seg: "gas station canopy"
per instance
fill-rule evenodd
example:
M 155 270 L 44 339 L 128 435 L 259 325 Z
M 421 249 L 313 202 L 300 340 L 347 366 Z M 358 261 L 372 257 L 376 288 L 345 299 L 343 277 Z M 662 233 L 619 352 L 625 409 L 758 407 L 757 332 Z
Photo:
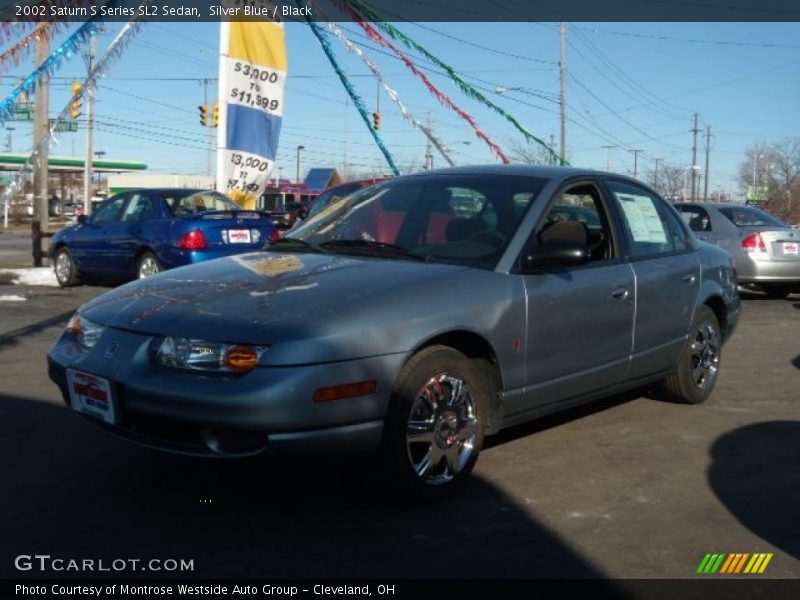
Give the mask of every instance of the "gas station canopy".
M 130 161 L 104 160 L 97 159 L 92 161 L 92 167 L 95 172 L 119 173 L 146 170 L 148 165 L 142 162 Z M 83 172 L 85 165 L 85 160 L 81 158 L 51 156 L 48 160 L 49 170 L 54 171 Z M 0 154 L 0 170 L 7 171 L 17 171 L 28 161 L 30 154 Z

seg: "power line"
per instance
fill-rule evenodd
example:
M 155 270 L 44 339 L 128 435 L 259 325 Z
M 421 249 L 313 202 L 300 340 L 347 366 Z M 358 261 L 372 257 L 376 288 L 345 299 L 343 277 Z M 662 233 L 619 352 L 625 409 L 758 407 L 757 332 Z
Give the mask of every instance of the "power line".
M 576 28 L 588 32 L 619 36 L 647 39 L 651 39 L 661 41 L 671 41 L 685 43 L 705 44 L 714 45 L 744 47 L 779 48 L 785 48 L 800 49 L 800 45 L 796 44 L 771 43 L 749 42 L 726 40 L 716 40 L 693 38 L 684 38 L 653 34 L 644 34 L 640 33 L 598 29 L 599 28 Z

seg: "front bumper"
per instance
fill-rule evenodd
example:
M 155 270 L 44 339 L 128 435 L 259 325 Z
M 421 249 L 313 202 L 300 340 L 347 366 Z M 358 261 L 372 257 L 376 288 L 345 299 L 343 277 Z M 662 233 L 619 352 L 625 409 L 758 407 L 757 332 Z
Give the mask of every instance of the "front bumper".
M 392 382 L 406 357 L 403 353 L 314 365 L 261 367 L 243 375 L 189 372 L 161 367 L 152 360 L 150 351 L 152 336 L 106 328 L 96 347 L 87 353 L 78 352 L 70 335 L 63 335 L 48 353 L 49 377 L 59 386 L 66 404 L 70 405 L 66 369 L 74 369 L 108 379 L 111 385 L 118 420 L 113 426 L 86 415 L 88 421 L 126 439 L 155 448 L 184 454 L 225 457 L 249 456 L 266 452 L 273 454 L 298 454 L 313 453 L 326 456 L 370 455 L 376 452 L 380 443 Z M 320 403 L 312 401 L 314 393 L 318 388 L 376 379 L 378 388 L 374 394 Z

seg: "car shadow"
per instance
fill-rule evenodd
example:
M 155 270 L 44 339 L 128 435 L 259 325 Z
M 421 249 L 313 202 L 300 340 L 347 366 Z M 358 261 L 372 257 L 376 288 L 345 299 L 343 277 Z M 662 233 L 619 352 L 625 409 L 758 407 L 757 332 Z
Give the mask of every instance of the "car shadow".
M 484 445 L 487 449 L 497 446 L 581 419 L 643 397 L 655 399 L 655 393 L 647 389 L 636 389 L 624 393 L 593 401 L 568 409 L 564 410 L 504 429 L 498 433 L 486 438 Z
M 764 540 L 796 558 L 800 558 L 800 421 L 768 421 L 745 426 L 720 436 L 711 446 L 710 454 L 713 461 L 708 473 L 709 484 L 722 503 L 743 525 Z
M 790 361 L 792 362 L 792 363 L 796 368 L 800 369 L 800 354 Z
M 59 314 L 16 329 L 1 335 L 0 336 L 0 350 L 6 349 L 17 345 L 24 339 L 42 332 L 48 328 L 53 326 L 66 324 L 74 313 L 74 309 Z
M 42 574 L 14 571 L 13 556 L 34 551 L 67 558 L 95 557 L 182 558 L 195 561 L 191 577 L 374 578 L 601 578 L 605 575 L 495 486 L 475 475 L 451 500 L 419 507 L 401 507 L 374 492 L 363 470 L 330 467 L 312 459 L 277 466 L 257 459 L 234 461 L 181 457 L 140 448 L 90 427 L 66 408 L 44 400 L 0 394 L 0 471 L 5 491 L 0 498 L 4 518 L 0 528 L 0 537 L 5 540 L 0 577 L 36 577 Z M 148 576 L 129 572 L 115 576 Z

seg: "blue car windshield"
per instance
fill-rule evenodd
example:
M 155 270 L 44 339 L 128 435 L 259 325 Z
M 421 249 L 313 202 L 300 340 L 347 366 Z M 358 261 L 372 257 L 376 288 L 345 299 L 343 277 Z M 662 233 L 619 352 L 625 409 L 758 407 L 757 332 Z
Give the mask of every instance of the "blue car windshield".
M 493 269 L 517 230 L 522 218 L 545 184 L 545 179 L 513 175 L 471 174 L 442 174 L 398 178 L 363 189 L 333 203 L 292 231 L 288 237 L 305 242 L 305 247 L 334 253 L 408 258 Z
M 178 217 L 211 211 L 238 211 L 243 209 L 241 207 L 222 194 L 214 191 L 203 191 L 182 195 L 178 192 L 164 193 L 163 196 L 173 215 Z

